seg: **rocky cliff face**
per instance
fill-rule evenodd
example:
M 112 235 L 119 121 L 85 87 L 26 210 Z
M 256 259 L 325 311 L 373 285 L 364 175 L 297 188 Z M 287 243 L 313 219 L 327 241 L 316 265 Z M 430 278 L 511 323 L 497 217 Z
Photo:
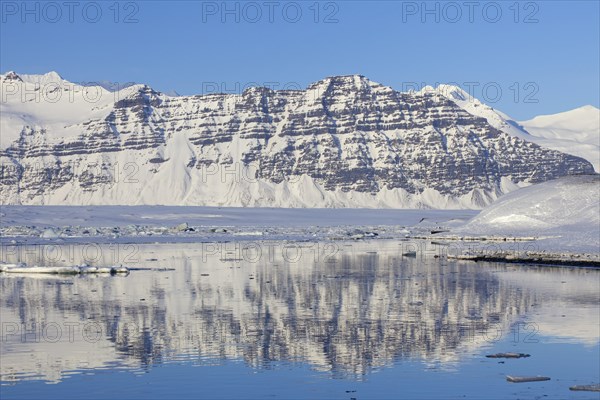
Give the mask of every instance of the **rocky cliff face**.
M 547 149 L 495 129 L 484 118 L 473 116 L 443 95 L 433 92 L 401 93 L 360 76 L 340 76 L 323 79 L 302 91 L 275 91 L 265 88 L 251 88 L 238 95 L 227 94 L 181 97 L 170 97 L 138 84 L 113 93 L 99 87 L 82 87 L 57 78 L 37 80 L 12 73 L 2 76 L 2 130 L 8 132 L 1 151 L 2 171 L 0 178 L 2 204 L 182 204 L 255 206 L 482 207 L 501 194 L 517 187 L 568 175 L 594 172 L 591 164 L 580 158 Z M 53 95 L 62 94 L 57 102 L 48 101 L 49 84 Z M 90 102 L 90 89 L 100 93 L 100 100 Z

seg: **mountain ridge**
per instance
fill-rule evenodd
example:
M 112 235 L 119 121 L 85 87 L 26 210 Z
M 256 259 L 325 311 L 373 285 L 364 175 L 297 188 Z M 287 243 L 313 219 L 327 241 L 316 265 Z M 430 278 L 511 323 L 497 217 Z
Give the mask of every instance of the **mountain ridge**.
M 100 87 L 101 98 L 93 103 L 81 99 L 91 95 L 92 88 L 75 84 L 54 89 L 64 95 L 56 101 L 28 101 L 2 96 L 2 128 L 10 137 L 2 142 L 2 204 L 166 204 L 307 207 L 386 207 L 478 208 L 485 206 L 502 194 L 520 187 L 569 174 L 592 173 L 593 167 L 583 159 L 543 148 L 497 129 L 484 118 L 470 113 L 440 93 L 402 93 L 360 75 L 326 77 L 302 90 L 275 90 L 267 88 L 249 88 L 240 94 L 213 94 L 171 97 L 139 83 L 113 93 Z M 8 74 L 1 77 L 3 93 L 21 84 L 23 92 L 35 91 L 31 83 L 6 78 Z M 137 182 L 123 182 L 123 167 L 133 165 Z M 58 74 L 50 74 L 49 79 L 57 79 Z

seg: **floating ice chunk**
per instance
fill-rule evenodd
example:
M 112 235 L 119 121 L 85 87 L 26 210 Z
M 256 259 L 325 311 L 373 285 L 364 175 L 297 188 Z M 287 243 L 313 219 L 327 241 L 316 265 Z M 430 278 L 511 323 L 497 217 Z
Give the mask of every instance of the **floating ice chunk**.
M 41 274 L 80 274 L 80 268 L 76 266 L 56 267 L 25 266 L 16 266 L 14 267 L 3 268 L 2 272 L 13 273 Z
M 526 358 L 531 356 L 529 354 L 521 353 L 506 352 L 508 353 L 498 353 L 494 354 L 486 355 L 487 358 Z
M 58 238 L 59 236 L 53 229 L 49 228 L 45 230 L 40 234 L 41 239 L 42 238 L 48 238 L 46 239 L 54 238 Z
M 26 264 L 24 263 L 0 263 L 0 272 L 3 272 L 7 270 L 7 269 L 18 268 L 26 267 Z
M 262 236 L 264 233 L 260 231 L 242 231 L 240 232 L 235 232 L 234 235 L 237 236 Z
M 583 391 L 600 392 L 600 384 L 591 384 L 589 385 L 576 385 L 568 388 L 572 391 Z
M 96 267 L 85 264 L 77 266 L 28 266 L 24 263 L 12 264 L 0 263 L 0 272 L 13 273 L 36 274 L 113 274 L 128 274 L 130 270 L 126 267 L 121 265 L 106 267 Z
M 184 222 L 174 227 L 175 230 L 180 231 L 186 231 L 189 227 L 189 226 L 187 222 Z
M 99 272 L 97 267 L 87 266 L 80 266 L 80 273 L 85 274 L 90 274 Z
M 506 377 L 507 381 L 515 383 L 535 382 L 538 381 L 547 381 L 551 379 L 550 377 L 540 376 L 510 376 L 510 375 Z
M 80 269 L 80 273 L 83 274 L 110 274 L 111 272 L 111 267 L 97 267 L 91 266 L 83 265 L 79 267 Z
M 127 274 L 129 273 L 129 269 L 127 267 L 120 265 L 118 266 L 112 266 L 110 271 L 112 275 L 113 274 Z

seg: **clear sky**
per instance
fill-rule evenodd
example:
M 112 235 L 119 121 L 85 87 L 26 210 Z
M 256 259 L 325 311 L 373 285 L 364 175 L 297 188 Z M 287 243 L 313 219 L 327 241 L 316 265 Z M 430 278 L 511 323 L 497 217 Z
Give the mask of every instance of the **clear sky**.
M 26 2 L 1 0 L 0 70 L 22 73 L 43 73 L 54 70 L 70 81 L 143 82 L 160 91 L 197 94 L 215 91 L 237 91 L 253 84 L 297 88 L 331 75 L 359 74 L 399 90 L 441 83 L 457 83 L 482 100 L 518 119 L 559 112 L 588 104 L 599 106 L 600 80 L 600 10 L 598 1 L 458 1 L 454 2 L 368 1 L 279 1 L 261 0 L 254 2 L 158 1 L 90 2 L 86 1 Z

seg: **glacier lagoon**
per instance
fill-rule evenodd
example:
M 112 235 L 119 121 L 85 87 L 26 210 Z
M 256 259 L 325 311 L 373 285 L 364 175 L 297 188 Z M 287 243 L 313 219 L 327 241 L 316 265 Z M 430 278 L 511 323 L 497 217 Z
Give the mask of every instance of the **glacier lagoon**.
M 132 272 L 126 276 L 77 276 L 0 274 L 1 358 L 1 398 L 110 398 L 340 398 L 564 398 L 597 398 L 597 393 L 569 391 L 570 386 L 597 383 L 600 376 L 600 271 L 595 269 L 546 267 L 447 260 L 432 253 L 406 253 L 406 243 L 396 240 L 321 241 L 289 241 L 135 244 L 133 250 L 108 244 L 96 245 L 96 263 L 113 264 L 115 255 L 127 259 Z M 91 250 L 88 244 L 57 243 L 18 247 L 21 251 L 2 255 L 8 261 L 34 262 L 41 252 L 58 251 L 69 262 L 83 262 Z M 546 382 L 507 383 L 506 375 L 544 375 L 552 378 Z M 527 353 L 530 357 L 519 359 L 492 359 L 484 356 L 500 352 Z

